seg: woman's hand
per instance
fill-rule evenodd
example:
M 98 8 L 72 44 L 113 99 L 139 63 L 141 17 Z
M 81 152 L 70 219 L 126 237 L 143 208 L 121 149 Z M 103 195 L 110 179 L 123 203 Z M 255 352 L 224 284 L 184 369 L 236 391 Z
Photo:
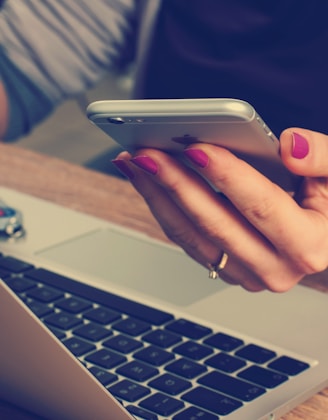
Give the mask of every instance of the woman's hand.
M 184 249 L 187 254 L 206 267 L 217 262 L 223 251 L 229 255 L 228 262 L 219 277 L 232 284 L 238 284 L 250 291 L 258 291 L 266 289 L 277 292 L 286 291 L 300 281 L 305 275 L 322 271 L 328 267 L 328 136 L 297 128 L 284 131 L 281 136 L 281 158 L 288 169 L 297 174 L 306 177 L 294 198 L 247 164 L 225 149 L 207 144 L 193 144 L 183 152 L 195 170 L 189 168 L 168 154 L 152 149 L 139 150 L 133 158 L 126 152 L 121 153 L 113 163 L 129 178 L 136 189 L 143 197 L 169 239 Z M 204 179 L 206 179 L 224 194 L 217 194 Z

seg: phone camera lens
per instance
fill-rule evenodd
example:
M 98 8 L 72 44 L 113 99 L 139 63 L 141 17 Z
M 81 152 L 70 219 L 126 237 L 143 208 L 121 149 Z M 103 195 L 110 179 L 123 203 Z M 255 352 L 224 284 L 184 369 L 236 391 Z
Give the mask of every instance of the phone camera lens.
M 112 124 L 118 124 L 116 125 L 124 124 L 124 120 L 122 118 L 116 117 L 118 118 L 114 117 L 116 118 L 108 118 L 108 121 Z

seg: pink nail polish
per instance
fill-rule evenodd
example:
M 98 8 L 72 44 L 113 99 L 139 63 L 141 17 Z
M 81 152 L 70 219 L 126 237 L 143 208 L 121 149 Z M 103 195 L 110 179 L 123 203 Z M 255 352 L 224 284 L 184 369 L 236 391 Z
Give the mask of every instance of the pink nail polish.
M 209 163 L 209 159 L 206 153 L 199 149 L 189 148 L 190 149 L 185 149 L 184 152 L 185 156 L 195 164 L 200 167 L 203 168 L 207 167 L 208 163 Z
M 113 159 L 112 162 L 122 174 L 126 176 L 129 179 L 133 179 L 134 177 L 134 175 L 132 171 L 129 167 L 127 163 L 122 159 Z
M 156 163 L 154 160 L 147 156 L 139 156 L 132 158 L 130 161 L 140 168 L 153 175 L 156 175 L 158 171 L 158 167 Z
M 292 152 L 292 156 L 297 159 L 302 159 L 306 157 L 308 155 L 309 151 L 309 146 L 308 142 L 304 137 L 297 133 L 293 133 Z

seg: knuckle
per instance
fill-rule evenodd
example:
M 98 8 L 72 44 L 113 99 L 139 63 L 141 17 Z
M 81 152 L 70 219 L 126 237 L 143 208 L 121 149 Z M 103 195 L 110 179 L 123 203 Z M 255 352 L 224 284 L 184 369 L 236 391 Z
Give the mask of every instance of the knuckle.
M 229 169 L 229 165 L 228 168 L 226 171 L 219 174 L 214 174 L 216 175 L 211 177 L 213 178 L 211 180 L 214 185 L 220 186 L 229 184 L 231 177 Z
M 255 293 L 262 292 L 265 288 L 262 286 L 254 282 L 255 283 L 247 283 L 241 286 L 244 288 L 244 289 L 250 292 Z
M 274 293 L 283 293 L 288 291 L 300 281 L 305 274 L 300 274 L 299 270 L 292 269 L 286 264 L 279 264 L 279 268 L 274 269 L 273 267 L 266 267 L 265 271 L 258 274 L 262 282 L 266 287 L 270 291 Z
M 269 270 L 269 272 L 262 273 L 261 278 L 263 282 L 271 292 L 278 293 L 283 293 L 288 291 L 303 279 L 307 275 L 318 273 L 328 269 L 327 258 L 322 255 L 315 254 L 309 255 L 307 252 L 298 257 L 297 262 L 285 264 L 284 263 L 280 270 Z
M 201 265 L 208 267 L 208 263 L 217 260 L 217 251 L 212 244 L 207 242 L 201 241 L 198 234 L 194 232 L 190 232 L 189 230 L 180 230 L 174 229 L 173 231 L 171 230 L 164 231 L 169 240 L 176 244 L 183 249 L 186 254 Z
M 195 236 L 191 231 L 184 229 L 180 228 L 180 229 L 176 228 L 174 229 L 164 228 L 165 233 L 169 240 L 170 240 L 183 248 L 183 249 L 188 250 L 188 253 L 195 254 L 199 253 L 200 251 L 200 246 L 197 241 Z
M 249 216 L 253 219 L 260 220 L 268 220 L 272 215 L 272 214 L 276 212 L 276 206 L 275 204 L 270 197 L 262 197 L 261 201 L 252 202 L 247 204 L 244 210 L 246 217 Z
M 224 161 L 224 168 L 222 162 L 220 166 L 220 172 L 217 167 L 214 172 L 207 172 L 207 178 L 219 191 L 228 192 L 235 182 L 235 178 L 232 174 L 236 173 L 237 170 L 234 164 L 232 164 L 230 157 Z M 244 165 L 244 161 L 239 161 L 240 165 Z M 237 159 L 234 155 L 232 159 Z
M 285 281 L 283 280 L 268 283 L 268 290 L 269 290 L 274 293 L 284 293 L 290 290 L 296 284 L 301 280 L 301 277 L 292 281 L 290 278 Z
M 164 184 L 165 189 L 170 196 L 174 197 L 179 200 L 184 191 L 183 184 L 181 181 L 181 178 L 171 178 L 168 183 L 168 180 L 165 185 Z
M 238 224 L 236 224 L 236 219 L 238 218 L 238 214 L 232 206 L 227 206 L 222 209 L 212 211 L 209 209 L 205 212 L 203 206 L 200 206 L 201 211 L 197 213 L 192 214 L 193 221 L 199 232 L 204 235 L 215 243 L 219 243 L 224 246 L 231 248 L 234 235 L 238 228 Z
M 301 271 L 305 275 L 307 275 L 321 272 L 325 270 L 328 266 L 327 256 L 320 253 L 313 253 L 311 254 L 307 252 L 303 254 L 298 258 L 298 265 Z

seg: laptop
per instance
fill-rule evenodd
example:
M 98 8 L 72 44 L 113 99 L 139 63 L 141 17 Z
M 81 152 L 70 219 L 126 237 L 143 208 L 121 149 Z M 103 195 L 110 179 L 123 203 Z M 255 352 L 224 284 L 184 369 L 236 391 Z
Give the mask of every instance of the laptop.
M 300 285 L 283 295 L 267 292 L 253 294 L 220 281 L 208 279 L 206 270 L 191 260 L 179 249 L 142 234 L 6 188 L 0 188 L 0 197 L 10 206 L 22 211 L 27 235 L 16 241 L 2 240 L 0 244 L 0 330 L 1 334 L 0 357 L 0 398 L 23 407 L 31 412 L 48 419 L 108 419 L 112 420 L 145 419 L 216 419 L 239 420 L 276 419 L 328 385 L 327 295 Z

